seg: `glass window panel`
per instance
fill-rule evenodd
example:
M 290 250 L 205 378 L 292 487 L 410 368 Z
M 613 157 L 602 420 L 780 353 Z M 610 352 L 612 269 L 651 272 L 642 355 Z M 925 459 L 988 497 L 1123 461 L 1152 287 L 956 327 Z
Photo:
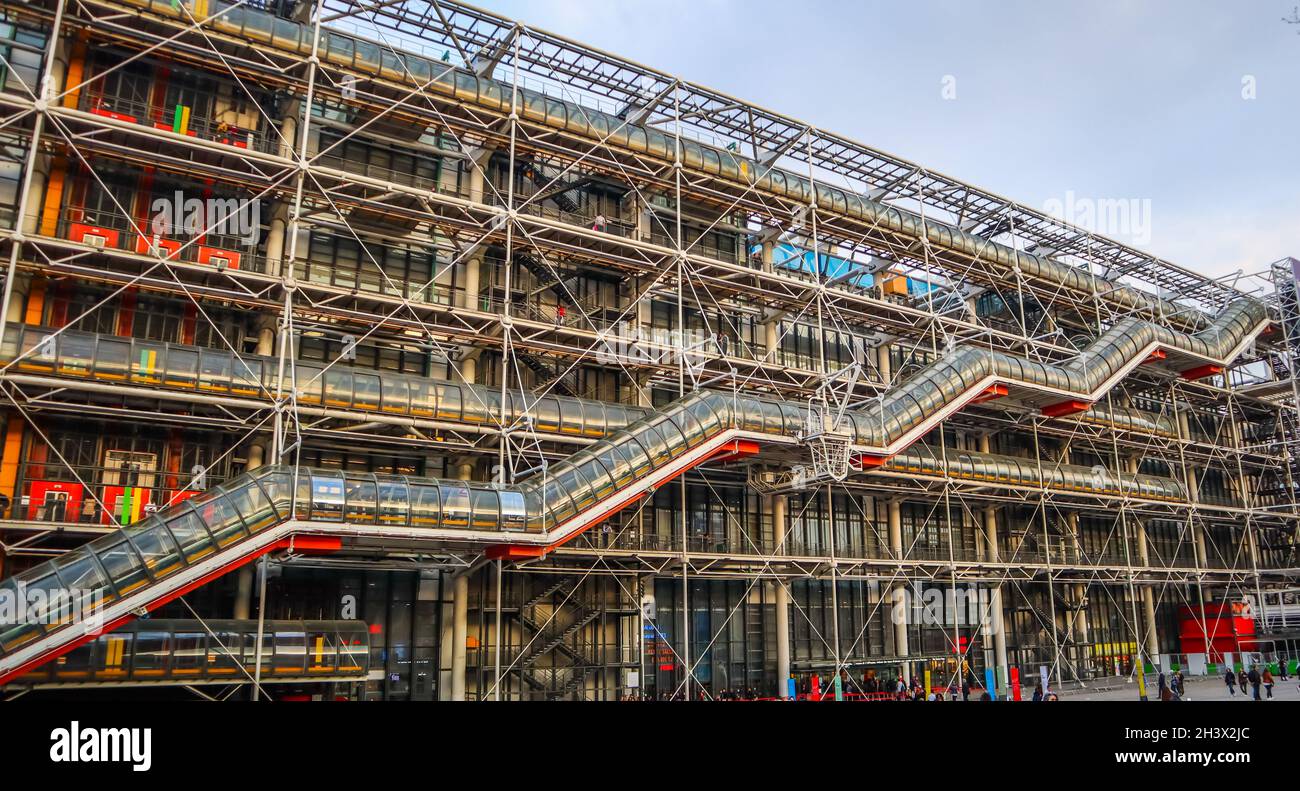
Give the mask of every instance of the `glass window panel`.
M 224 547 L 247 536 L 244 523 L 227 492 L 219 487 L 215 492 L 214 498 L 195 505 L 196 511 L 209 529 L 218 547 Z
M 441 503 L 439 492 L 439 487 L 435 484 L 412 484 L 412 513 L 411 522 L 412 526 L 417 527 L 434 529 L 440 527 Z
M 354 395 L 353 406 L 358 409 L 373 410 L 379 410 L 381 393 L 380 380 L 377 375 L 354 373 L 353 377 L 354 389 Z
M 376 483 L 373 478 L 362 478 L 349 475 L 346 482 L 346 504 L 345 521 L 366 524 L 374 523 L 375 519 L 377 499 Z
M 336 367 L 325 371 L 324 402 L 326 406 L 352 407 L 352 372 L 344 370 L 340 370 Z
M 116 587 L 119 596 L 125 596 L 149 582 L 143 563 L 132 546 L 122 536 L 110 534 L 88 545 L 95 553 L 104 569 Z
M 450 528 L 463 528 L 468 527 L 470 514 L 470 495 L 468 486 L 461 483 L 443 481 L 441 486 L 443 527 Z
M 408 524 L 408 494 L 406 481 L 400 480 L 380 479 L 378 483 L 379 503 L 378 519 L 381 524 L 400 525 L 404 526 Z
M 500 512 L 499 500 L 496 491 L 485 488 L 475 488 L 470 491 L 473 509 L 472 526 L 474 530 L 494 531 L 499 530 Z
M 160 520 L 155 517 L 149 519 L 126 528 L 124 532 L 131 540 L 145 562 L 147 568 L 155 580 L 166 576 L 181 567 L 180 553 L 171 536 Z
M 278 675 L 301 675 L 305 673 L 306 650 L 306 636 L 303 631 L 278 631 L 274 633 L 275 652 L 273 666 L 273 672 Z
M 314 472 L 310 476 L 311 490 L 311 519 L 326 521 L 342 521 L 343 517 L 344 497 L 345 490 L 343 478 Z
M 211 537 L 203 523 L 194 512 L 187 509 L 167 522 L 167 526 L 178 544 L 187 561 L 191 562 L 207 555 L 213 551 L 213 543 Z
M 200 358 L 199 381 L 199 389 L 217 392 L 226 392 L 230 385 L 232 366 L 231 356 L 229 352 L 202 350 Z

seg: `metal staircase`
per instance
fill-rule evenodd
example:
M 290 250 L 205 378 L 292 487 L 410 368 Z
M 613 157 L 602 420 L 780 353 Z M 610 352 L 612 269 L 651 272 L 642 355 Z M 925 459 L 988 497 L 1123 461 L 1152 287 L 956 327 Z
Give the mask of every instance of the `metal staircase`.
M 1086 671 L 1086 659 L 1085 655 L 1087 644 L 1079 641 L 1075 636 L 1073 626 L 1077 614 L 1086 604 L 1086 597 L 1078 602 L 1072 602 L 1055 586 L 1051 586 L 1051 595 L 1057 606 L 1059 614 L 1063 614 L 1070 628 L 1063 628 L 1056 623 L 1050 613 L 1026 597 L 1020 609 L 1027 610 L 1034 615 L 1037 629 L 1042 633 L 1053 637 L 1055 650 L 1060 661 L 1062 670 L 1075 680 L 1081 680 Z
M 563 211 L 572 214 L 580 213 L 580 207 L 567 193 L 576 190 L 587 183 L 592 179 L 587 178 L 566 182 L 561 179 L 552 179 L 544 175 L 534 160 L 526 157 L 520 159 L 519 166 L 522 173 L 538 189 L 537 199 L 551 201 Z
M 533 391 L 553 390 L 567 396 L 574 397 L 578 395 L 577 389 L 571 380 L 576 378 L 576 370 L 561 374 L 557 366 L 552 368 L 541 356 L 526 351 L 516 350 L 516 358 L 536 375 L 536 384 Z
M 519 674 L 524 683 L 534 690 L 545 693 L 550 699 L 565 699 L 580 687 L 590 671 L 598 663 L 584 650 L 584 644 L 572 638 L 601 615 L 601 608 L 587 606 L 572 589 L 576 583 L 574 578 L 565 576 L 534 595 L 520 607 L 517 615 L 526 644 L 532 639 L 532 644 L 518 660 Z M 561 602 L 557 602 L 549 620 L 535 612 L 545 601 L 561 593 L 566 594 Z M 563 656 L 568 664 L 542 668 L 537 666 L 538 659 L 553 653 Z M 559 684 L 555 683 L 567 670 L 567 676 Z M 561 620 L 562 613 L 570 616 Z

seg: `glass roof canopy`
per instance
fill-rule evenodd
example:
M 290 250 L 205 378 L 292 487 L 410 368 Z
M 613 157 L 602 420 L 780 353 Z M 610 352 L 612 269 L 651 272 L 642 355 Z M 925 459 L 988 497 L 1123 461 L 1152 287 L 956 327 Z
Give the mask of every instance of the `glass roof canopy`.
M 614 108 L 648 111 L 647 124 L 675 126 L 679 112 L 684 135 L 724 147 L 735 144 L 743 154 L 813 168 L 821 179 L 906 206 L 923 207 L 929 216 L 958 224 L 976 233 L 1031 252 L 1051 255 L 1091 269 L 1107 279 L 1120 280 L 1166 298 L 1187 300 L 1212 310 L 1245 293 L 1231 284 L 1195 272 L 1112 239 L 1081 229 L 1047 214 L 850 139 L 604 51 L 467 4 L 445 0 L 323 0 L 323 23 L 373 34 L 375 28 L 397 34 L 401 45 L 425 50 L 441 48 L 466 63 L 485 62 L 487 71 L 507 80 L 517 64 L 520 73 L 562 87 L 569 96 L 607 110 Z M 515 45 L 510 39 L 517 29 L 526 32 Z

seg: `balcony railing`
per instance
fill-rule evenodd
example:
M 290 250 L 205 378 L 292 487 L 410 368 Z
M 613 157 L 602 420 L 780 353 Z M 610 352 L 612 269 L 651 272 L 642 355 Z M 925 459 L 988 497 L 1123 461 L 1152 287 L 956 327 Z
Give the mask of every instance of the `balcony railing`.
M 69 204 L 63 208 L 58 219 L 56 235 L 60 238 L 105 250 L 117 250 L 208 266 L 218 270 L 231 269 L 261 273 L 265 271 L 265 262 L 255 245 L 240 237 L 214 233 L 185 237 L 173 233 L 163 234 L 156 233 L 149 218 L 134 218 L 113 210 L 93 209 Z
M 136 124 L 159 130 L 174 131 L 197 139 L 215 141 L 233 148 L 269 153 L 277 152 L 280 144 L 277 136 L 273 141 L 265 132 L 241 128 L 200 115 L 196 115 L 176 106 L 162 106 L 105 93 L 97 90 L 86 90 L 81 93 L 78 109 L 104 117 Z M 182 116 L 178 121 L 176 114 L 178 109 L 182 109 Z

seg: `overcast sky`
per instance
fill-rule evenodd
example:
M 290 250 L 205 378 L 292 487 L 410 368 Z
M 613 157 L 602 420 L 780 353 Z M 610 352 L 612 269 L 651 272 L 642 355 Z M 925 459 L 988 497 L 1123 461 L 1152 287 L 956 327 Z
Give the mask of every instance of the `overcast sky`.
M 1059 208 L 1067 200 L 1133 199 L 1140 213 L 1149 200 L 1149 235 L 1137 220 L 1110 234 L 1185 266 L 1216 275 L 1243 268 L 1250 273 L 1285 255 L 1300 257 L 1300 26 L 1283 23 L 1300 0 L 1039 1 L 832 0 L 476 0 L 494 11 L 602 48 L 861 141 L 1040 209 Z M 943 98 L 948 76 L 957 98 Z

